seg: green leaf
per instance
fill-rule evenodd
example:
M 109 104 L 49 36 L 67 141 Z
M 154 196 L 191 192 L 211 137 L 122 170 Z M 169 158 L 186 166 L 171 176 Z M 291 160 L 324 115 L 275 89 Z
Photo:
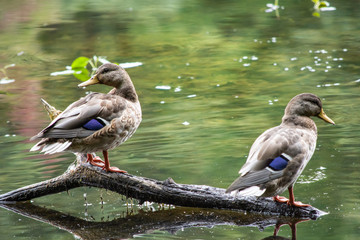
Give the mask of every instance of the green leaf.
M 330 6 L 330 4 L 326 1 L 321 1 L 319 7 L 319 8 L 326 7 Z
M 75 59 L 72 63 L 71 68 L 74 69 L 85 68 L 88 63 L 90 59 L 86 57 L 79 57 Z
M 76 72 L 73 75 L 78 79 L 81 81 L 85 81 L 89 79 L 90 78 L 89 73 L 89 71 L 85 68 L 79 68 L 75 69 L 72 69 Z
M 317 12 L 313 12 L 312 15 L 315 17 L 320 17 L 320 13 L 316 11 Z

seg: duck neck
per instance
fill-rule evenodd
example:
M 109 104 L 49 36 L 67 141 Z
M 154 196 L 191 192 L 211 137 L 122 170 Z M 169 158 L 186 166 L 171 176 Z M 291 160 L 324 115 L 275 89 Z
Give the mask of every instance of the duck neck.
M 130 78 L 127 80 L 122 82 L 121 86 L 119 86 L 114 88 L 108 93 L 114 95 L 118 95 L 132 102 L 136 102 L 138 101 L 138 97 L 134 86 L 130 79 Z
M 282 121 L 281 125 L 292 126 L 301 127 L 309 129 L 317 133 L 317 128 L 315 123 L 310 117 L 297 115 L 284 115 L 282 119 Z

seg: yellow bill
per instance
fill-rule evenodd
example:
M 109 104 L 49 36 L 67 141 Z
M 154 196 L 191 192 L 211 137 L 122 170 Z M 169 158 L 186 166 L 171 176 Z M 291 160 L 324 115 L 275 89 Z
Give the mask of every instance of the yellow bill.
M 85 87 L 91 85 L 93 85 L 99 83 L 99 81 L 97 77 L 97 75 L 95 75 L 88 80 L 78 85 L 78 87 Z
M 335 122 L 326 115 L 323 109 L 322 108 L 320 114 L 318 114 L 318 117 L 324 120 L 324 121 L 332 124 L 335 125 Z

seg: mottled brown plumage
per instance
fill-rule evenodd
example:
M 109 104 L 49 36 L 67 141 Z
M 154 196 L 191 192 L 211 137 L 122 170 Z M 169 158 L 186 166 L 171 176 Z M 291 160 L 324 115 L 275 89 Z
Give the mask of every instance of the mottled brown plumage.
M 82 153 L 87 153 L 89 162 L 95 165 L 100 166 L 108 171 L 121 172 L 126 172 L 110 166 L 107 157 L 107 151 L 116 147 L 132 136 L 141 122 L 142 116 L 140 104 L 133 84 L 129 76 L 125 70 L 119 66 L 111 63 L 106 63 L 99 68 L 91 79 L 79 85 L 81 87 L 96 84 L 103 84 L 114 87 L 108 94 L 98 93 L 91 93 L 70 105 L 44 129 L 31 139 L 43 138 L 30 150 L 33 151 L 41 149 L 46 154 L 50 154 L 63 151 L 68 151 Z M 105 162 L 93 157 L 92 152 L 103 151 Z
M 226 192 L 246 196 L 250 195 L 267 197 L 273 196 L 275 200 L 282 202 L 286 202 L 291 205 L 298 206 L 307 206 L 294 200 L 293 187 L 297 179 L 314 153 L 317 137 L 317 128 L 314 121 L 309 117 L 316 116 L 329 123 L 335 124 L 331 119 L 326 116 L 323 110 L 321 100 L 315 95 L 307 93 L 303 93 L 298 95 L 291 99 L 286 108 L 282 119 L 282 123 L 278 126 L 267 130 L 256 139 L 250 150 L 248 158 L 246 162 L 239 172 L 240 176 L 229 187 Z M 287 189 L 289 190 L 290 200 L 277 196 Z

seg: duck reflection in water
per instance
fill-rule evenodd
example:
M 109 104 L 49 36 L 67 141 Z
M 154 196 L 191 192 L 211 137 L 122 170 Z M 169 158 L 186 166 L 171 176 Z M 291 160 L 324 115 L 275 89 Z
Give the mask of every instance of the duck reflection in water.
M 304 222 L 309 220 L 311 219 L 291 219 L 287 221 L 285 221 L 281 219 L 279 219 L 275 226 L 273 236 L 268 236 L 270 237 L 263 238 L 263 240 L 285 240 L 291 239 L 292 240 L 296 240 L 296 225 L 299 223 Z M 283 237 L 278 235 L 281 225 L 282 227 L 284 225 L 289 225 L 291 230 L 291 238 Z
M 215 226 L 221 226 L 256 227 L 259 229 L 264 229 L 275 225 L 274 235 L 263 239 L 287 239 L 277 235 L 281 226 L 287 224 L 289 225 L 292 231 L 292 239 L 296 239 L 296 224 L 305 221 L 309 219 L 297 219 L 286 217 L 279 217 L 240 212 L 228 210 L 178 207 L 172 209 L 164 210 L 149 211 L 140 209 L 128 213 L 121 217 L 108 221 L 92 218 L 87 220 L 72 216 L 59 211 L 35 205 L 30 202 L 21 202 L 17 204 L 0 204 L 0 207 L 35 220 L 54 226 L 70 233 L 80 239 L 127 239 L 142 236 L 142 234 L 148 234 L 154 231 L 166 231 L 172 234 L 188 228 L 212 228 Z

